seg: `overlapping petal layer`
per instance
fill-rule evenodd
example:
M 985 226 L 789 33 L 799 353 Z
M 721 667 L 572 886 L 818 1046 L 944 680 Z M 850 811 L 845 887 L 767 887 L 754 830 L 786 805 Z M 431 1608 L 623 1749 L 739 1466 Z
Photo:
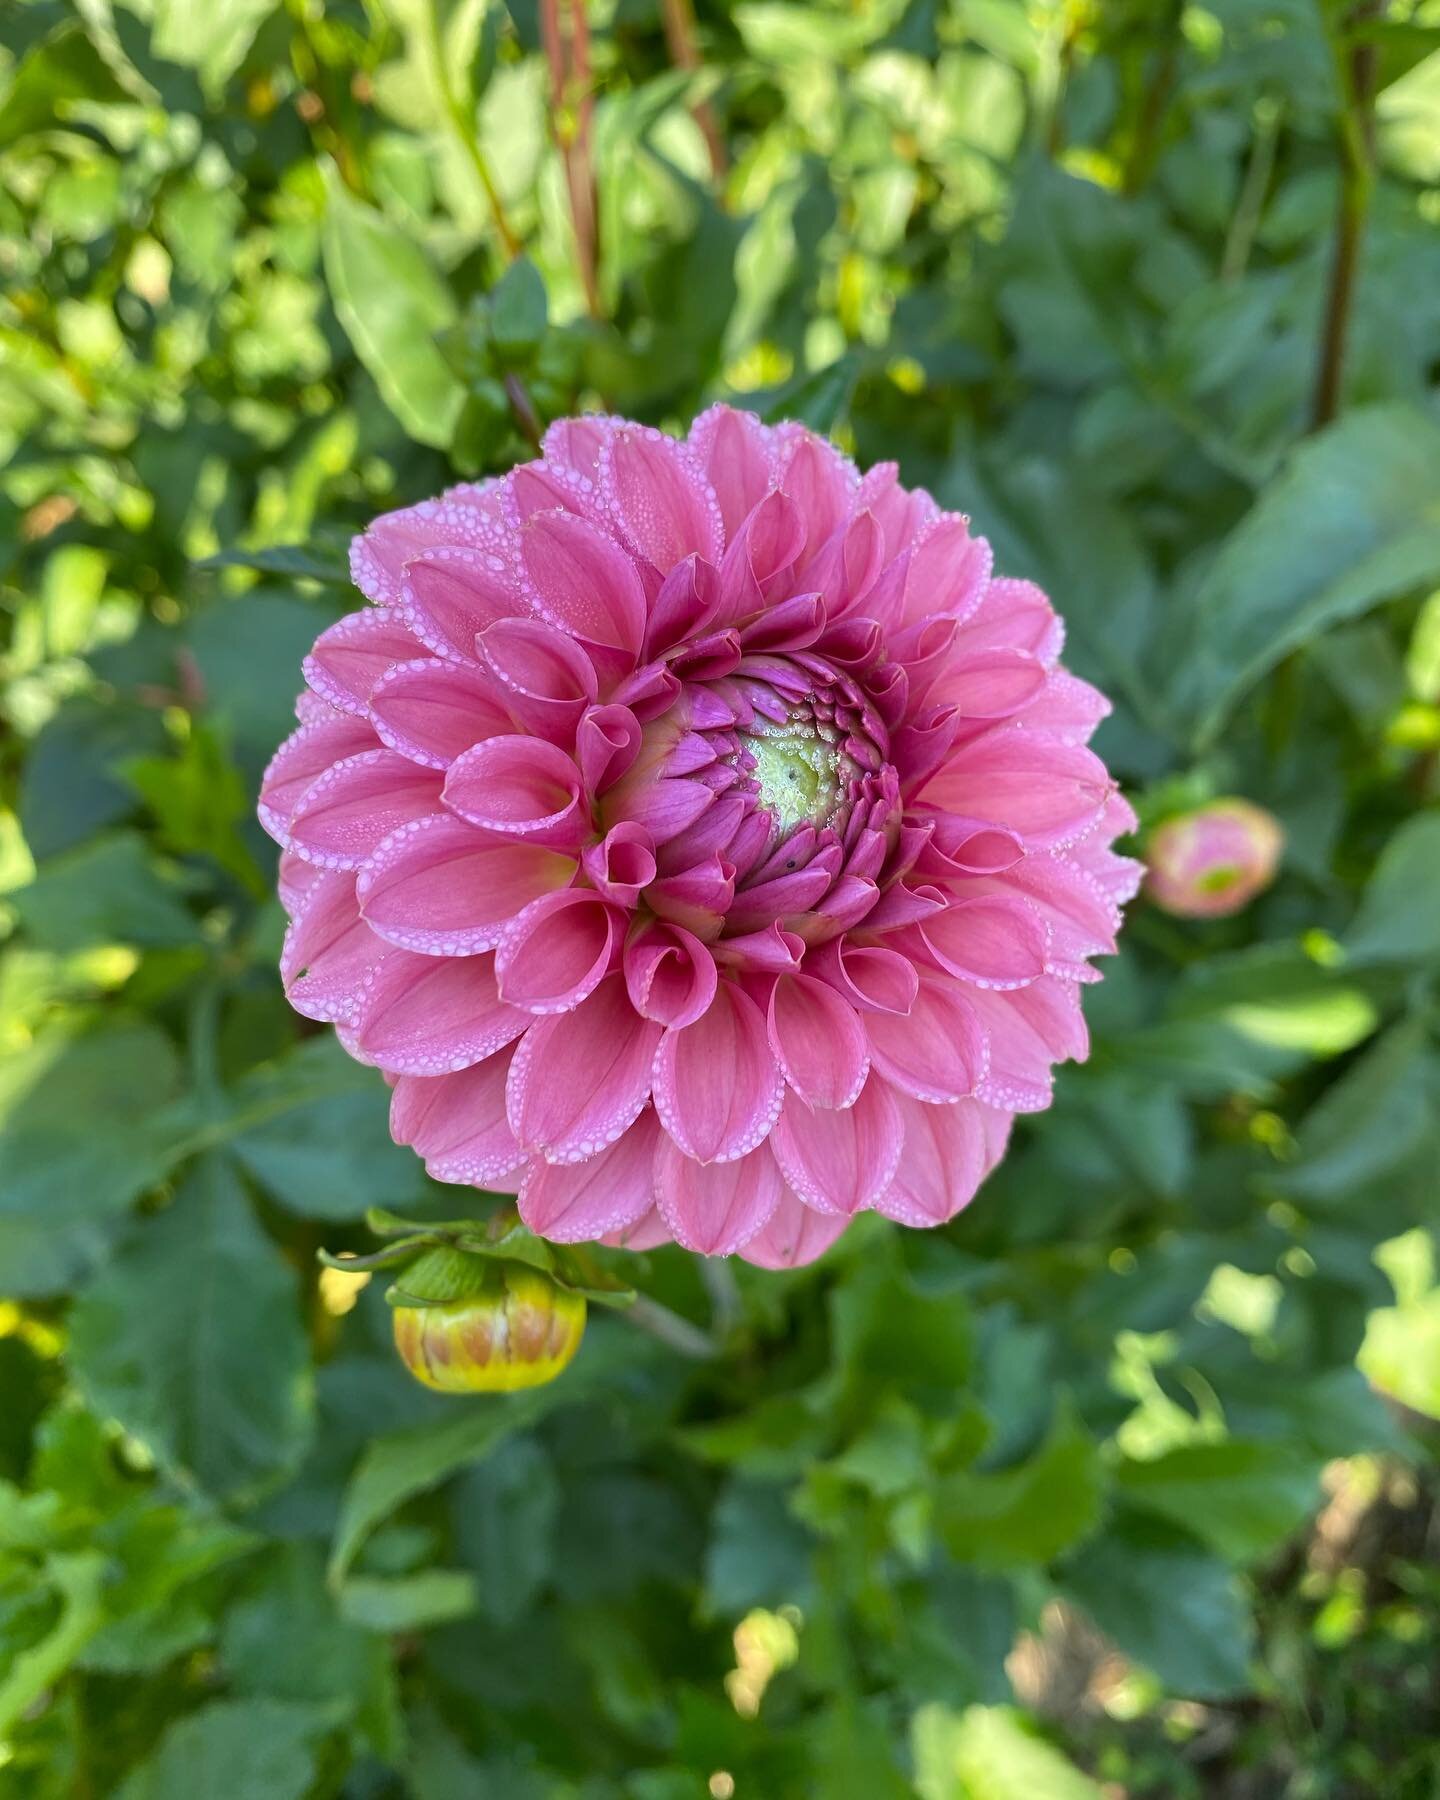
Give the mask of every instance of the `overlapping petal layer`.
M 916 1227 L 951 1218 L 1003 1155 L 1013 1115 L 1048 1105 L 1054 1063 L 1087 1052 L 1078 991 L 1113 940 L 1140 869 L 1110 847 L 1135 821 L 1087 741 L 1108 705 L 1060 666 L 1061 622 L 1033 584 L 993 577 L 989 545 L 884 464 L 865 474 L 808 430 L 716 406 L 680 441 L 620 419 L 584 417 L 552 426 L 536 463 L 379 519 L 353 546 L 352 575 L 369 604 L 323 632 L 306 664 L 298 727 L 266 771 L 259 817 L 283 848 L 280 892 L 292 921 L 281 968 L 291 1003 L 393 1079 L 392 1128 L 438 1179 L 514 1191 L 531 1228 L 560 1241 L 665 1242 L 780 1269 L 813 1259 L 864 1208 Z

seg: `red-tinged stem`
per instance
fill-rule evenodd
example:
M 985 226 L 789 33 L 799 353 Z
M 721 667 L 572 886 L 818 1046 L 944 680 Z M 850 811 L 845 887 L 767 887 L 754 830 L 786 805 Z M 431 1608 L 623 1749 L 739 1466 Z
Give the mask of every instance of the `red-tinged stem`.
M 564 165 L 581 282 L 591 316 L 600 317 L 601 310 L 598 280 L 598 212 L 593 163 L 593 94 L 591 86 L 588 24 L 583 0 L 565 0 L 562 16 L 562 0 L 540 0 L 540 25 L 551 78 L 552 126 Z
M 1340 404 L 1353 300 L 1374 181 L 1374 99 L 1376 76 L 1375 44 L 1361 41 L 1338 64 L 1344 99 L 1340 122 L 1340 188 L 1334 248 L 1324 314 L 1310 427 L 1318 430 L 1335 418 Z M 1351 24 L 1360 24 L 1378 12 L 1382 0 L 1362 0 L 1350 15 Z
M 664 29 L 670 56 L 676 67 L 690 73 L 698 72 L 702 65 L 695 38 L 695 21 L 691 0 L 662 0 Z M 691 103 L 691 113 L 705 140 L 713 175 L 717 183 L 723 182 L 728 171 L 728 158 L 725 144 L 712 108 L 707 100 L 701 99 Z

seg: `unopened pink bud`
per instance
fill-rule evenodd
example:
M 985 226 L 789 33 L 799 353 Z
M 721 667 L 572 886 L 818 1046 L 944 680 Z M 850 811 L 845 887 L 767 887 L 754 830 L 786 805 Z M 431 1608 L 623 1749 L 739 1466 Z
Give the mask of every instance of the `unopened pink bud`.
M 1229 916 L 1240 910 L 1272 883 L 1284 848 L 1284 832 L 1271 813 L 1241 798 L 1225 798 L 1165 821 L 1151 835 L 1147 848 L 1146 893 L 1163 910 L 1179 917 L 1208 918 Z

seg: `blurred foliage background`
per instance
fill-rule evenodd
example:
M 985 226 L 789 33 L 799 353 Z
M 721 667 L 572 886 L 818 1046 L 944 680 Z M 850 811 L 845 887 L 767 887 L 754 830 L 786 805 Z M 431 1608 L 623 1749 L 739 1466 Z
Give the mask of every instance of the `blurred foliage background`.
M 884 0 L 663 0 L 12 0 L 0 24 L 0 557 L 7 636 L 0 668 L 0 1791 L 19 1800 L 729 1800 L 1295 1800 L 1440 1792 L 1440 1577 L 1437 1573 L 1440 843 L 1440 12 L 1434 0 Z M 566 1380 L 515 1400 L 444 1401 L 413 1386 L 392 1357 L 379 1287 L 318 1271 L 315 1249 L 366 1248 L 365 1207 L 451 1217 L 458 1202 L 387 1141 L 384 1087 L 285 1008 L 270 847 L 251 820 L 256 776 L 289 723 L 302 651 L 350 605 L 343 548 L 369 516 L 525 456 L 535 421 L 594 405 L 678 425 L 714 395 L 812 423 L 974 515 L 1007 571 L 1041 578 L 1070 620 L 1070 661 L 1118 701 L 1099 743 L 1149 822 L 1211 793 L 1245 793 L 1282 819 L 1289 845 L 1279 884 L 1238 919 L 1183 925 L 1141 901 L 1089 1014 L 1096 1043 L 967 1214 L 932 1235 L 865 1221 L 814 1269 L 712 1280 L 675 1250 L 638 1261 L 638 1284 L 705 1332 L 714 1353 L 691 1358 L 606 1315 Z

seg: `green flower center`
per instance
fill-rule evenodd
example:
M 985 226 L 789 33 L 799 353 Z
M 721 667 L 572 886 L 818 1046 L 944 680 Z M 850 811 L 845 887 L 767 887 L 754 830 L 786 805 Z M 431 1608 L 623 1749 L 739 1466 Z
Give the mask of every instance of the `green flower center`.
M 756 731 L 741 735 L 740 743 L 753 761 L 759 803 L 771 816 L 778 835 L 785 836 L 803 823 L 822 824 L 830 821 L 839 807 L 853 768 L 850 758 L 837 746 L 834 727 L 818 721 L 793 719 L 782 725 L 757 723 Z

